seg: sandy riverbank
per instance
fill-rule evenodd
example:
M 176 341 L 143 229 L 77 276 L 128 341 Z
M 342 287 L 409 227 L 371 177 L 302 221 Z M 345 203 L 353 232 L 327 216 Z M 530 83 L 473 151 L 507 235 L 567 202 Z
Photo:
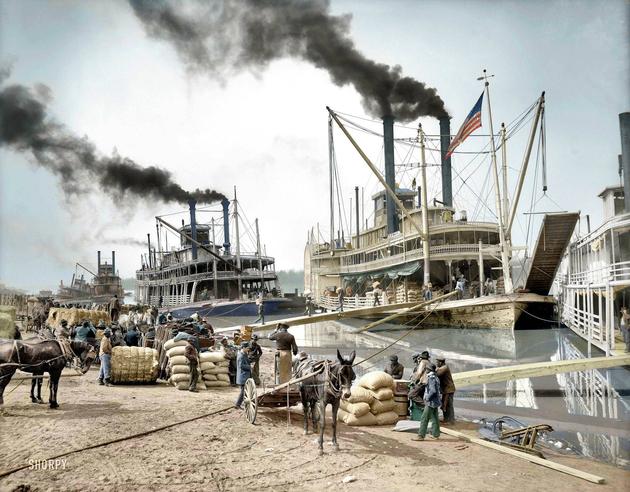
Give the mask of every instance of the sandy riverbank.
M 339 423 L 340 451 L 334 452 L 330 445 L 330 417 L 324 456 L 319 458 L 314 434 L 302 434 L 302 417 L 299 408 L 292 408 L 288 425 L 286 409 L 261 409 L 255 426 L 248 424 L 242 413 L 234 409 L 149 435 L 65 456 L 65 467 L 54 470 L 22 470 L 0 480 L 0 490 L 28 490 L 96 490 L 153 489 L 186 490 L 194 489 L 219 490 L 408 490 L 417 486 L 439 490 L 484 491 L 514 487 L 522 491 L 625 490 L 630 482 L 630 472 L 581 458 L 553 456 L 555 461 L 605 477 L 608 484 L 596 485 L 471 444 L 466 444 L 444 435 L 439 441 L 412 442 L 412 434 L 391 432 L 391 427 L 352 428 Z M 91 370 L 86 376 L 62 379 L 59 392 L 60 409 L 51 410 L 45 405 L 31 405 L 28 395 L 30 385 L 26 382 L 5 397 L 5 406 L 0 417 L 0 468 L 4 470 L 96 443 L 132 434 L 229 406 L 238 392 L 231 388 L 192 394 L 167 385 L 102 387 L 96 383 L 97 371 Z M 272 357 L 266 351 L 263 374 L 269 374 Z M 475 432 L 469 424 L 460 423 L 454 428 Z M 355 482 L 342 483 L 347 476 L 355 477 Z M 12 382 L 6 391 L 11 391 L 16 385 Z

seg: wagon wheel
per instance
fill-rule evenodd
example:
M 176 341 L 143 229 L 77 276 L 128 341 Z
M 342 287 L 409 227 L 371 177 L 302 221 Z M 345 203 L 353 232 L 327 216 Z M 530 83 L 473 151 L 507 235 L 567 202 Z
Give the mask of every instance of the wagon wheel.
M 244 410 L 246 418 L 250 424 L 254 424 L 256 419 L 258 406 L 256 385 L 253 379 L 249 378 L 245 383 L 244 392 Z

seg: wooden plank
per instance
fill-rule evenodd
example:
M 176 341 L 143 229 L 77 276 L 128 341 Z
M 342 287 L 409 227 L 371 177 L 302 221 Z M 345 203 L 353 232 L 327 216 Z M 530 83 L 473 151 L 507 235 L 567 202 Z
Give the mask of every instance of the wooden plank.
M 445 434 L 465 440 L 509 455 L 521 459 L 576 477 L 597 484 L 603 484 L 606 480 L 602 477 L 595 475 L 573 468 L 541 458 L 537 456 L 521 452 L 514 449 L 468 435 L 445 427 L 441 427 L 440 431 Z
M 518 379 L 524 378 L 546 376 L 561 373 L 614 367 L 626 365 L 630 365 L 630 354 L 615 355 L 615 356 L 568 360 L 540 362 L 461 372 L 453 374 L 453 379 L 458 388 L 474 385 Z

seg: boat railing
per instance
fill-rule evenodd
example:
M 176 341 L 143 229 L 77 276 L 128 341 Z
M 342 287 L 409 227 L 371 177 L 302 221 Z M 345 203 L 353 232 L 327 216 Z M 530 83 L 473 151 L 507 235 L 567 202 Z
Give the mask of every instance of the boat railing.
M 619 262 L 580 272 L 569 274 L 568 283 L 572 285 L 603 284 L 609 282 L 613 284 L 630 284 L 630 261 Z
M 355 308 L 372 307 L 374 304 L 374 297 L 372 292 L 368 292 L 366 296 L 361 296 L 357 295 L 344 297 L 344 302 L 343 300 L 344 308 L 350 309 Z M 319 307 L 329 310 L 339 310 L 339 301 L 337 296 L 324 296 L 319 297 Z M 385 305 L 388 304 L 386 295 L 382 295 L 379 300 L 381 304 Z
M 176 306 L 190 303 L 191 295 L 170 295 L 162 296 L 162 306 L 165 307 Z M 160 305 L 160 296 L 150 296 L 149 305 L 156 306 Z
M 352 263 L 353 259 L 351 255 L 345 255 L 341 257 L 341 268 L 348 272 L 372 270 L 386 267 L 410 261 L 418 260 L 423 258 L 423 253 L 421 249 L 416 249 L 397 254 L 371 261 L 363 261 L 357 264 Z M 458 255 L 463 254 L 478 255 L 479 251 L 479 244 L 446 244 L 430 246 L 430 255 L 447 255 L 451 254 Z M 322 274 L 336 272 L 339 268 L 334 266 L 332 267 L 321 267 Z M 488 247 L 494 245 L 484 245 L 484 254 L 489 254 Z

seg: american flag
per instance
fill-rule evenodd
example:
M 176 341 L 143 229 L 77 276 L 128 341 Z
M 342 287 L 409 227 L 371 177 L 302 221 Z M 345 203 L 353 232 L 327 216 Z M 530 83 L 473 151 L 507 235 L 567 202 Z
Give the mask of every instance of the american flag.
M 481 121 L 481 111 L 483 96 L 483 91 L 478 100 L 464 121 L 457 134 L 451 143 L 446 154 L 446 158 L 450 157 L 454 150 L 474 131 L 482 126 Z

